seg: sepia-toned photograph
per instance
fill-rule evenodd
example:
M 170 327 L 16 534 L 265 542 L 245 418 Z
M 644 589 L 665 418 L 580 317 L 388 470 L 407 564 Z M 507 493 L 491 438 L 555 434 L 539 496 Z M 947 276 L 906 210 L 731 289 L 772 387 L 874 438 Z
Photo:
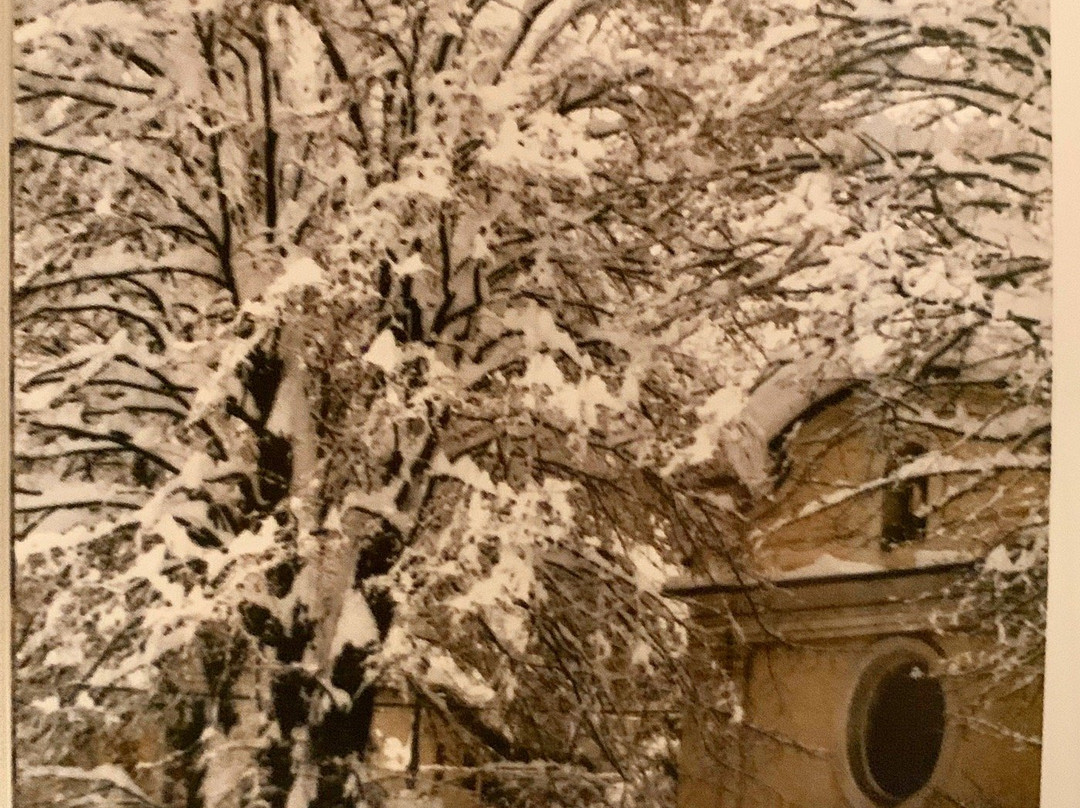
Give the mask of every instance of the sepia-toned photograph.
M 1040 805 L 1050 546 L 1052 165 L 1050 0 L 13 0 L 11 186 L 11 699 L 15 808 L 1035 808 Z

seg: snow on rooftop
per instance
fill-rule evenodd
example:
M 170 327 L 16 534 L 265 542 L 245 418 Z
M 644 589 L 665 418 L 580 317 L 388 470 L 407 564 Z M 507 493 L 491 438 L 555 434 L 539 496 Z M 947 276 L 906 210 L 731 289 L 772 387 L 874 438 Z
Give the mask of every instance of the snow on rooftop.
M 783 571 L 771 576 L 772 580 L 786 580 L 863 574 L 882 571 L 886 568 L 878 564 L 874 564 L 862 561 L 841 558 L 828 553 L 823 553 L 811 562 L 800 567 Z
M 945 568 L 978 560 L 977 556 L 955 550 L 916 550 L 912 561 L 910 557 L 901 564 L 887 565 L 861 560 L 837 557 L 826 551 L 812 561 L 799 567 L 781 570 L 740 572 L 737 576 L 732 570 L 721 574 L 701 575 L 683 575 L 670 578 L 664 588 L 667 593 L 673 594 L 690 589 L 713 586 L 728 587 L 752 587 L 759 584 L 822 580 L 833 580 L 847 577 L 856 578 L 866 575 L 894 573 L 908 573 L 923 570 L 930 571 L 937 568 Z

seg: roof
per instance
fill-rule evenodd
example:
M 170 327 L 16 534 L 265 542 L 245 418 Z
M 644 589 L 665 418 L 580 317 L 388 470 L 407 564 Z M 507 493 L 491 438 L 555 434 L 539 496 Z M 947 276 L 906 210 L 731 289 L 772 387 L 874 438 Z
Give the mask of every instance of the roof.
M 733 572 L 729 578 L 688 576 L 672 579 L 664 588 L 664 594 L 670 597 L 692 597 L 697 595 L 742 593 L 771 588 L 789 589 L 843 582 L 868 582 L 921 576 L 925 577 L 953 573 L 961 573 L 973 570 L 980 560 L 973 558 L 948 562 L 895 568 L 872 568 L 866 564 L 864 568 L 836 572 L 795 570 L 766 578 L 747 575 L 737 576 Z

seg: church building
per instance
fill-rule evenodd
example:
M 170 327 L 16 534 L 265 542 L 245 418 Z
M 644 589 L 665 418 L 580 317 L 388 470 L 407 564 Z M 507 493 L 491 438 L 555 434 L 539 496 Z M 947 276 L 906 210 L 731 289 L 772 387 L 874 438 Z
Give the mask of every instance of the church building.
M 1026 425 L 998 421 L 1001 391 L 990 383 L 930 385 L 917 394 L 893 397 L 848 379 L 816 373 L 785 372 L 756 390 L 733 429 L 724 469 L 744 496 L 745 531 L 733 545 L 750 546 L 750 558 L 736 570 L 728 559 L 700 559 L 691 575 L 670 584 L 668 594 L 688 602 L 703 636 L 692 651 L 701 683 L 734 703 L 725 720 L 710 720 L 708 712 L 692 711 L 685 718 L 679 769 L 679 808 L 1034 808 L 1039 802 L 1042 657 L 1026 658 L 1009 610 L 1046 592 L 1022 574 L 1041 546 L 1032 538 L 1045 514 L 1048 474 L 1002 460 Z

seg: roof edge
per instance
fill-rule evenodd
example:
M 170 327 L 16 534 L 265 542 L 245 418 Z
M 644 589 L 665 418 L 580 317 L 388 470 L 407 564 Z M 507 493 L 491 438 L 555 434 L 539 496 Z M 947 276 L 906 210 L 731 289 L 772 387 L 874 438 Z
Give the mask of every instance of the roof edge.
M 931 577 L 971 571 L 977 568 L 982 559 L 975 558 L 967 560 L 948 562 L 923 566 L 873 570 L 845 573 L 838 573 L 746 581 L 728 581 L 681 579 L 676 578 L 663 587 L 662 594 L 668 597 L 681 598 L 712 594 L 738 594 L 775 588 L 786 589 L 857 581 L 866 582 L 907 578 L 921 576 Z

